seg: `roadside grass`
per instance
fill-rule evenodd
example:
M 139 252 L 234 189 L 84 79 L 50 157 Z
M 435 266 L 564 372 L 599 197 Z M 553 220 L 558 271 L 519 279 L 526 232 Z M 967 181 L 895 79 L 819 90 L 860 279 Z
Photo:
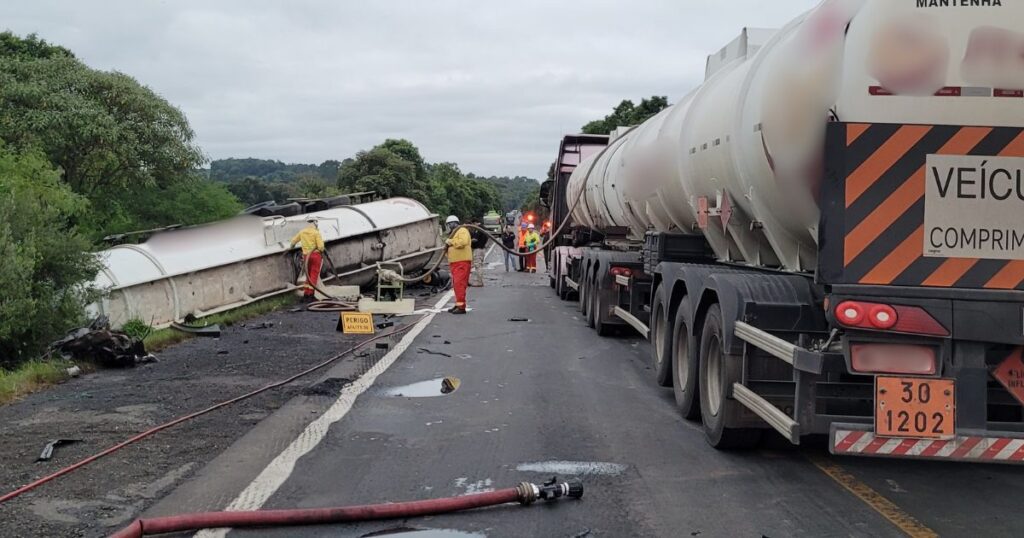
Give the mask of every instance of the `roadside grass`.
M 22 397 L 68 379 L 67 369 L 77 364 L 66 359 L 38 359 L 24 363 L 11 370 L 0 368 L 0 405 L 8 404 Z M 288 294 L 277 297 L 270 298 L 229 311 L 210 316 L 199 321 L 201 325 L 219 324 L 227 326 L 298 303 L 298 298 Z M 194 337 L 194 335 L 169 328 L 149 331 L 149 327 L 140 327 L 138 322 L 131 322 L 132 326 L 130 332 L 141 335 L 138 331 L 145 329 L 143 333 L 148 332 L 144 340 L 147 351 L 158 351 Z M 80 363 L 80 368 L 85 372 L 91 371 L 93 367 L 88 363 Z
M 199 320 L 195 325 L 202 326 L 217 324 L 228 326 L 298 303 L 298 297 L 288 294 L 266 299 L 228 311 L 212 315 Z M 159 351 L 192 338 L 194 335 L 170 327 L 162 329 L 153 330 L 143 340 L 147 351 L 154 352 Z
M 25 363 L 11 370 L 0 369 L 0 405 L 6 404 L 16 400 L 21 397 L 37 391 L 50 385 L 66 380 L 69 376 L 65 370 L 75 364 L 73 362 L 61 359 L 48 359 L 46 360 L 33 360 Z

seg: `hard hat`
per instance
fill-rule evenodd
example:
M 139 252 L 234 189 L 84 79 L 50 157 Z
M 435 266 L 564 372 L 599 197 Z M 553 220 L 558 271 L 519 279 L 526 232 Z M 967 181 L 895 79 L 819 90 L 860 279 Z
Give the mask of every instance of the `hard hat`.
M 313 216 L 308 216 L 310 217 L 307 217 L 306 221 L 310 223 L 317 223 L 318 221 L 318 219 L 317 218 Z
M 528 225 L 528 229 L 533 230 L 535 229 L 535 225 L 531 223 Z
M 451 215 L 446 218 L 445 223 L 445 224 L 458 223 L 460 222 L 458 217 L 454 215 Z
M 522 222 L 521 223 L 521 228 L 526 228 L 528 227 L 528 223 L 524 221 Z

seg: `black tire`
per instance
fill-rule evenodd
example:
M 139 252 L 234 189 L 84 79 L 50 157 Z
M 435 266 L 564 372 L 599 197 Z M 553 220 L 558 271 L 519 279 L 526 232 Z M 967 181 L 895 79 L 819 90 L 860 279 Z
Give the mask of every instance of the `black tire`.
M 549 286 L 553 289 L 555 289 L 556 286 L 555 279 L 554 277 L 549 275 Z
M 594 294 L 594 327 L 598 335 L 603 337 L 612 335 L 616 328 L 613 324 L 609 323 L 610 314 L 603 299 L 604 293 L 598 290 Z
M 691 344 L 692 340 L 689 327 L 686 320 L 690 306 L 688 297 L 684 297 L 678 306 L 672 327 L 673 392 L 677 408 L 683 417 L 690 420 L 701 419 L 700 400 L 698 392 L 698 363 L 696 351 Z
M 654 299 L 651 310 L 650 334 L 652 366 L 656 374 L 657 385 L 664 387 L 671 387 L 673 382 L 672 327 L 672 322 L 668 318 L 668 300 L 664 297 L 665 287 L 660 285 L 654 295 Z
M 596 290 L 596 283 L 591 281 L 588 278 L 586 298 L 587 296 L 585 309 L 587 326 L 591 328 L 595 327 L 596 310 L 595 305 L 595 297 L 598 292 Z
M 577 310 L 582 313 L 585 320 L 587 313 L 587 305 L 586 301 L 587 297 L 587 282 L 585 276 L 581 275 L 577 281 L 579 300 L 577 306 Z
M 761 429 L 731 427 L 727 425 L 731 418 L 739 415 L 740 403 L 726 397 L 733 383 L 742 380 L 742 356 L 727 354 L 723 347 L 723 321 L 719 305 L 713 303 L 706 315 L 701 340 L 699 374 L 699 387 L 702 418 L 706 441 L 716 449 L 733 449 L 750 448 L 757 445 L 762 435 Z

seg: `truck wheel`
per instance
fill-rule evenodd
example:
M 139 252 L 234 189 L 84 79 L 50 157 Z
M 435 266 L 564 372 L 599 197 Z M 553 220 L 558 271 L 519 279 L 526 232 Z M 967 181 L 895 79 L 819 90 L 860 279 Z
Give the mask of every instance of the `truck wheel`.
M 615 328 L 609 321 L 610 315 L 602 298 L 604 294 L 600 291 L 595 291 L 593 297 L 595 314 L 594 315 L 594 326 L 599 336 L 610 336 Z
M 701 409 L 706 441 L 712 446 L 718 449 L 733 449 L 754 447 L 759 441 L 762 431 L 758 429 L 728 427 L 725 422 L 739 414 L 740 403 L 727 397 L 733 383 L 742 380 L 742 357 L 728 354 L 724 347 L 722 314 L 719 305 L 715 304 L 709 308 L 706 316 L 701 339 L 699 374 L 699 385 Z
M 595 296 L 599 293 L 596 289 L 596 283 L 590 282 L 588 281 L 587 287 L 585 312 L 586 316 L 587 326 L 591 328 L 595 328 L 595 315 L 596 311 L 595 306 Z
M 672 327 L 672 364 L 673 376 L 672 385 L 677 408 L 686 419 L 695 420 L 700 418 L 700 401 L 698 393 L 698 363 L 691 347 L 690 327 L 686 324 L 686 314 L 689 308 L 689 299 L 684 297 L 677 310 Z
M 672 334 L 672 325 L 668 317 L 667 302 L 663 296 L 664 286 L 659 286 L 654 296 L 652 307 L 650 346 L 654 369 L 656 373 L 656 380 L 659 386 L 666 387 L 672 386 L 672 366 L 673 362 L 672 345 L 673 341 Z
M 577 310 L 582 313 L 583 317 L 586 318 L 587 314 L 587 305 L 586 301 L 587 297 L 587 282 L 585 278 L 581 278 L 577 280 L 578 286 L 578 291 L 579 299 L 577 305 Z

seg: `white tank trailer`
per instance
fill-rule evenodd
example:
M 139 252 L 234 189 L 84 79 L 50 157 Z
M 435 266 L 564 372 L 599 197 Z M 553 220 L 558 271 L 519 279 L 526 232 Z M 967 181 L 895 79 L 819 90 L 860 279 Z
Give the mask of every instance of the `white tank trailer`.
M 705 82 L 673 106 L 631 130 L 613 133 L 607 151 L 582 163 L 571 176 L 566 198 L 572 202 L 586 183 L 585 197 L 572 215 L 576 222 L 598 230 L 613 226 L 627 227 L 635 240 L 649 230 L 703 233 L 720 260 L 799 271 L 813 270 L 816 264 L 819 214 L 817 199 L 826 125 L 829 121 L 945 125 L 1020 126 L 1024 121 L 1024 99 L 1018 94 L 1024 83 L 1024 2 L 1017 0 L 831 0 L 796 19 L 779 31 L 747 28 L 740 36 L 707 60 Z
M 279 216 L 263 217 L 246 215 L 205 225 L 157 233 L 144 243 L 119 245 L 101 252 L 103 267 L 93 285 L 107 294 L 92 307 L 93 314 L 106 314 L 116 327 L 131 319 L 139 319 L 158 328 L 190 315 L 199 318 L 273 296 L 296 291 L 296 270 L 290 258 L 283 256 L 292 237 L 305 226 L 309 217 L 316 217 L 330 257 L 337 266 L 339 277 L 336 282 L 325 259 L 322 275 L 332 284 L 365 285 L 373 281 L 377 262 L 400 262 L 408 274 L 422 270 L 441 251 L 437 216 L 417 201 L 405 198 L 393 198 L 384 200 L 286 217 Z
M 581 200 L 571 213 L 572 232 L 555 238 L 550 282 L 563 300 L 577 299 L 585 322 L 601 336 L 630 327 L 651 341 L 651 368 L 659 385 L 672 388 L 680 413 L 701 421 L 708 444 L 721 449 L 754 446 L 768 428 L 794 443 L 811 434 L 826 434 L 833 454 L 1024 463 L 1024 245 L 1024 0 L 827 0 L 778 31 L 750 29 L 707 59 L 704 82 L 673 106 L 640 125 L 603 137 L 573 134 L 562 139 L 553 179 L 541 187 L 556 216 Z

